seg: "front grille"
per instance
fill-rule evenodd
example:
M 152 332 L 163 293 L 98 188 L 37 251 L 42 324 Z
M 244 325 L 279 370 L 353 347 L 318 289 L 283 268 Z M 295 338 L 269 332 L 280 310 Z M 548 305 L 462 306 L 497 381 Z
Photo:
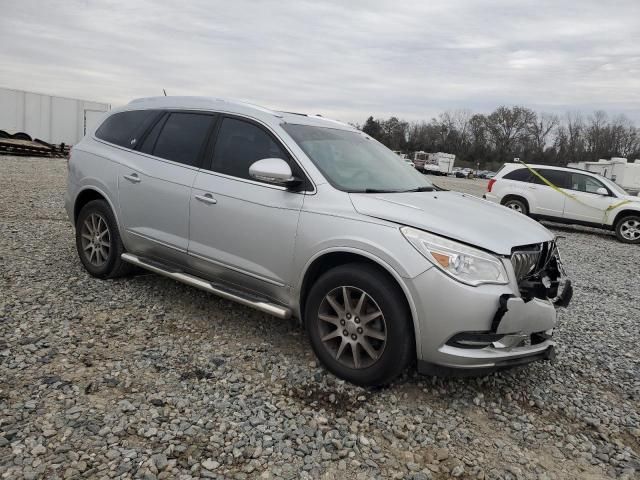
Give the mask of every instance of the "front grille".
M 541 253 L 541 249 L 529 251 L 520 251 L 514 252 L 511 259 L 515 274 L 518 282 L 525 278 L 530 274 L 534 272 L 535 268 L 538 264 Z
M 551 241 L 538 244 L 513 248 L 511 259 L 515 274 L 518 282 L 533 275 L 546 267 L 552 257 L 556 255 L 556 248 L 555 241 Z

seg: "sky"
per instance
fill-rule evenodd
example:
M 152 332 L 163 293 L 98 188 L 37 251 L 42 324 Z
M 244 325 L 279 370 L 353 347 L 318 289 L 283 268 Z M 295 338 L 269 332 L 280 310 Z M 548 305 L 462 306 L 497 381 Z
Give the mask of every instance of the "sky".
M 463 108 L 486 114 L 500 105 L 523 105 L 541 112 L 559 113 L 602 109 L 613 115 L 624 114 L 640 126 L 640 0 L 549 0 L 452 0 L 382 1 L 376 0 L 182 1 L 136 0 L 120 1 L 68 0 L 64 1 L 0 0 L 0 86 L 120 105 L 139 97 L 162 95 L 163 87 L 169 95 L 204 95 L 241 99 L 271 108 L 322 115 L 360 124 L 370 115 L 383 118 L 394 115 L 407 120 L 428 120 L 443 111 Z

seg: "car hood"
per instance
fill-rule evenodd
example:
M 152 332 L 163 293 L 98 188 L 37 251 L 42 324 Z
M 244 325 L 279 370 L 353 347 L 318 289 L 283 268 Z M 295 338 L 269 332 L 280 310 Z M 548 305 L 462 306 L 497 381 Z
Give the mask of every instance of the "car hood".
M 351 193 L 350 196 L 354 207 L 358 213 L 404 225 L 410 226 L 469 244 L 502 255 L 510 255 L 512 247 L 551 241 L 555 236 L 539 223 L 521 214 L 504 207 L 467 194 L 447 191 L 436 192 L 414 192 L 375 194 Z

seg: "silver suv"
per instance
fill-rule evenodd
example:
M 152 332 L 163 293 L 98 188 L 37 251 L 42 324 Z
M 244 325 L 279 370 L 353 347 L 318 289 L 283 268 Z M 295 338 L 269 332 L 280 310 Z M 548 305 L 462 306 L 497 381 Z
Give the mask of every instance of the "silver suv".
M 137 100 L 112 112 L 71 151 L 66 208 L 75 228 L 79 258 L 89 273 L 99 278 L 118 278 L 138 266 L 281 318 L 297 317 L 307 330 L 314 351 L 326 368 L 340 377 L 361 385 L 385 385 L 416 360 L 419 372 L 479 374 L 553 356 L 552 332 L 556 324 L 556 306 L 566 306 L 571 296 L 553 235 L 537 222 L 504 207 L 470 196 L 440 189 L 415 170 L 406 167 L 394 153 L 354 127 L 320 117 L 273 111 L 247 104 L 211 98 L 163 97 Z

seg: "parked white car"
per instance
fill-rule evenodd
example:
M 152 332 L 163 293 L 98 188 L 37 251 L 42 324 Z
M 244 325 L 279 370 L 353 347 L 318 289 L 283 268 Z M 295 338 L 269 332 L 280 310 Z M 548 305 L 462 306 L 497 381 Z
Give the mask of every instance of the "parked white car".
M 622 242 L 640 244 L 640 198 L 631 196 L 614 182 L 599 175 L 579 169 L 537 165 L 529 166 L 556 187 L 550 187 L 521 163 L 506 163 L 488 183 L 487 191 L 482 198 L 497 203 L 537 219 L 545 219 L 565 223 L 583 225 L 614 230 L 618 239 Z

